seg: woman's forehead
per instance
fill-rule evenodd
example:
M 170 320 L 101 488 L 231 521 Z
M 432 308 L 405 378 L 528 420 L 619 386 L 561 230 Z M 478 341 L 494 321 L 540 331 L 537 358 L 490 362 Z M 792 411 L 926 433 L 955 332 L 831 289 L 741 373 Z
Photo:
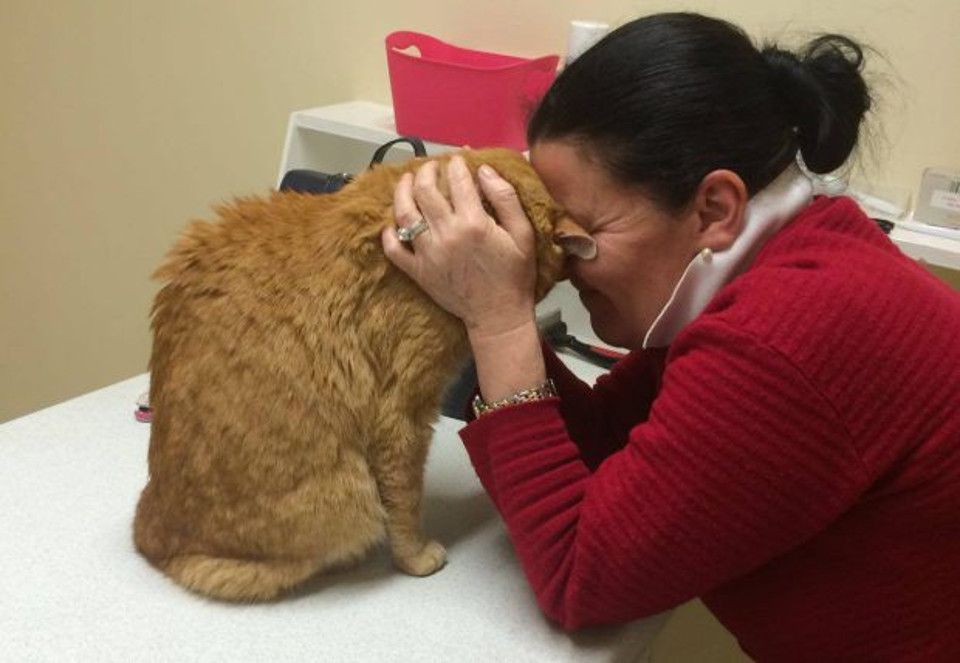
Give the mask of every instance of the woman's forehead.
M 615 181 L 597 161 L 586 156 L 583 149 L 572 143 L 552 142 L 537 143 L 531 150 L 531 162 L 551 195 L 575 220 L 589 230 L 596 224 L 632 215 L 634 211 L 648 208 L 653 204 L 640 188 L 624 186 Z
M 531 149 L 530 157 L 531 163 L 552 196 L 569 210 L 589 208 L 593 203 L 593 194 L 599 188 L 607 189 L 609 183 L 604 172 L 591 160 L 586 159 L 578 148 L 569 143 L 552 141 L 535 144 Z

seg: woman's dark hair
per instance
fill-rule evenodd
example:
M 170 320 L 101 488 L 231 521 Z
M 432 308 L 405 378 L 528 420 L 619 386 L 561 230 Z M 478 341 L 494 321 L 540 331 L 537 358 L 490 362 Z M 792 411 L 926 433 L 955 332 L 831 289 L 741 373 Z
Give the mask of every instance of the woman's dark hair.
M 727 22 L 693 13 L 666 13 L 641 18 L 616 29 L 573 62 L 557 78 L 527 125 L 529 145 L 545 140 L 573 141 L 623 184 L 644 186 L 663 204 L 676 210 L 689 202 L 705 174 L 721 167 L 738 173 L 751 195 L 764 187 L 789 165 L 799 150 L 808 169 L 824 174 L 840 167 L 856 145 L 860 124 L 872 102 L 861 72 L 864 52 L 856 42 L 839 35 L 821 35 L 796 54 L 769 44 L 758 50 L 742 30 Z

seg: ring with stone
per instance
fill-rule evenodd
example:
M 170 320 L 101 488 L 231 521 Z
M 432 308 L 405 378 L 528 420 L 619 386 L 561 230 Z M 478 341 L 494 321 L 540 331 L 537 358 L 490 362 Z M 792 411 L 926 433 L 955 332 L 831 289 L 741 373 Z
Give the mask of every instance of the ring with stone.
M 428 224 L 425 219 L 421 218 L 420 220 L 408 227 L 397 227 L 396 234 L 399 241 L 406 243 L 412 242 L 416 237 L 430 229 Z

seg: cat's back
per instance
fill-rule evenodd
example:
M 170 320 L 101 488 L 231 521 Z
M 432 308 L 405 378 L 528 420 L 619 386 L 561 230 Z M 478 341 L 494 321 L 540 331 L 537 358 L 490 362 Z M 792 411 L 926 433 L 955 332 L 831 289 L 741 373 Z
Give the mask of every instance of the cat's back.
M 338 195 L 314 195 L 289 192 L 276 192 L 269 196 L 240 198 L 215 208 L 216 216 L 212 221 L 193 221 L 181 234 L 153 277 L 165 283 L 184 288 L 197 284 L 209 287 L 238 278 L 262 279 L 267 282 L 288 272 L 292 276 L 299 270 L 320 271 L 328 263 L 350 250 L 362 249 L 359 243 L 349 244 L 335 239 L 345 233 L 370 235 L 350 214 L 350 200 Z
M 268 197 L 245 198 L 218 208 L 215 222 L 195 222 L 185 231 L 155 276 L 165 282 L 153 304 L 152 399 L 159 401 L 175 393 L 206 396 L 214 390 L 201 384 L 215 377 L 235 386 L 241 377 L 252 384 L 243 397 L 264 396 L 264 385 L 277 384 L 314 398 L 369 398 L 381 367 L 404 345 L 444 347 L 451 322 L 412 282 L 402 277 L 384 256 L 379 235 L 386 224 L 394 224 L 391 205 L 398 169 L 382 168 L 363 175 L 340 193 L 320 195 L 276 193 Z M 349 393 L 339 384 L 351 384 Z
M 218 325 L 226 322 L 217 316 L 278 315 L 285 306 L 297 306 L 300 298 L 323 299 L 333 284 L 351 283 L 356 290 L 368 286 L 370 281 L 382 276 L 387 264 L 377 240 L 390 199 L 390 184 L 369 180 L 362 190 L 323 195 L 277 192 L 269 196 L 240 198 L 217 208 L 214 221 L 195 221 L 187 227 L 154 275 L 163 285 L 154 302 L 154 326 L 163 325 L 168 319 L 186 316 L 194 326 L 214 316 Z

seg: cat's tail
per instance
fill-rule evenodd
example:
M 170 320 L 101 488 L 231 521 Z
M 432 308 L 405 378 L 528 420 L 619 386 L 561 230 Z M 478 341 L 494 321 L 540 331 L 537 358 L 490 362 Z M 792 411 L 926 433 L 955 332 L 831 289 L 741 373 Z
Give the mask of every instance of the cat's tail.
M 317 560 L 290 560 L 276 561 L 217 558 L 201 554 L 177 555 L 162 565 L 163 572 L 179 584 L 192 591 L 218 599 L 230 601 L 260 601 L 273 599 L 321 570 Z

